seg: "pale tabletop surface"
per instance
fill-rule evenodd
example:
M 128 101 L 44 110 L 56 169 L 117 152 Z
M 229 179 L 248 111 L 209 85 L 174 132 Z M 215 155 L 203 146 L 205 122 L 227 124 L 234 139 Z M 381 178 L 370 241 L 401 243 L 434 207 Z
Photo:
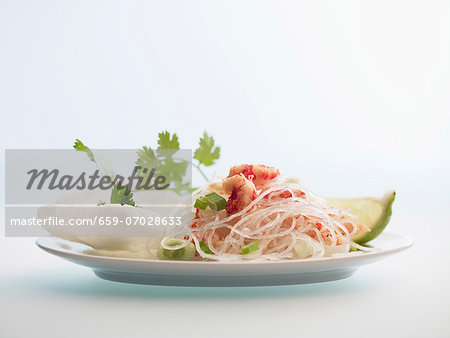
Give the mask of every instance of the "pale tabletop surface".
M 39 336 L 54 337 L 152 337 L 178 336 L 195 337 L 204 335 L 220 337 L 290 336 L 351 337 L 448 337 L 450 333 L 449 248 L 446 240 L 450 233 L 447 221 L 436 218 L 427 220 L 410 212 L 410 217 L 400 208 L 398 217 L 393 218 L 390 230 L 409 235 L 415 239 L 415 245 L 410 249 L 381 261 L 361 268 L 350 278 L 339 281 L 310 285 L 244 288 L 193 288 L 146 286 L 115 283 L 99 279 L 88 269 L 65 261 L 44 252 L 36 247 L 32 238 L 1 238 L 0 243 L 0 302 L 0 337 L 20 337 Z M 421 223 L 429 230 L 431 226 L 441 229 L 441 238 L 421 234 Z

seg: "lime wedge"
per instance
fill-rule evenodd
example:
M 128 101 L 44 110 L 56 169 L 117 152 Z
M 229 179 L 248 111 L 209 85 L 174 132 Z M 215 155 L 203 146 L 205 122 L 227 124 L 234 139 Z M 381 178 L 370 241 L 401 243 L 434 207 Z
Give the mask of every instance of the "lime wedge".
M 328 207 L 334 207 L 347 210 L 358 217 L 359 221 L 370 229 L 370 231 L 362 230 L 351 239 L 356 243 L 362 244 L 370 241 L 377 237 L 385 228 L 389 222 L 392 212 L 392 205 L 395 199 L 395 191 L 389 191 L 380 199 L 367 197 L 361 198 L 327 198 L 326 203 Z

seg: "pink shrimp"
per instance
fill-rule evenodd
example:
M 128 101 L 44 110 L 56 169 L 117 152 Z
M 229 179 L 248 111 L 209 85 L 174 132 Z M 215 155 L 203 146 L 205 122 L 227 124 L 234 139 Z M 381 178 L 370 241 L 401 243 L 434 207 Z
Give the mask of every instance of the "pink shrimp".
M 233 214 L 242 210 L 248 206 L 252 201 L 256 199 L 257 195 L 256 189 L 254 184 L 242 174 L 238 174 L 228 178 L 223 181 L 223 187 L 224 191 L 230 195 L 225 208 L 228 214 Z
M 286 185 L 285 189 L 275 190 L 268 194 L 264 197 L 265 199 L 274 200 L 281 199 L 285 198 L 298 197 L 305 199 L 306 199 L 306 195 L 303 191 L 298 188 L 290 188 L 289 191 L 287 186 Z M 264 188 L 261 193 L 264 193 L 267 189 L 268 188 Z
M 256 165 L 242 164 L 244 165 L 235 166 L 231 167 L 228 177 L 231 177 L 238 174 L 243 174 L 246 178 L 254 183 L 257 189 L 261 189 L 267 183 L 280 175 L 280 171 L 278 169 L 264 165 Z

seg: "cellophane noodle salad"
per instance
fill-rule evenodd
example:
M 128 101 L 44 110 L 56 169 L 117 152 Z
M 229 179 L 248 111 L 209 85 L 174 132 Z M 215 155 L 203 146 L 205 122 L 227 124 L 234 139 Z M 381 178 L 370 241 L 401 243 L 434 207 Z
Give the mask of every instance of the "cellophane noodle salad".
M 213 200 L 220 200 L 224 202 L 216 208 L 214 204 L 196 206 L 192 223 L 192 235 L 184 242 L 172 247 L 161 244 L 166 249 L 179 249 L 189 245 L 195 245 L 197 259 L 220 261 L 253 260 L 281 260 L 311 258 L 331 256 L 332 254 L 349 252 L 352 247 L 362 250 L 366 248 L 350 241 L 355 234 L 366 227 L 358 222 L 358 218 L 344 210 L 326 206 L 325 200 L 304 187 L 295 179 L 281 175 L 278 169 L 263 165 L 243 165 L 231 167 L 228 177 L 218 178 L 201 189 L 194 196 L 194 202 L 203 196 L 211 196 Z

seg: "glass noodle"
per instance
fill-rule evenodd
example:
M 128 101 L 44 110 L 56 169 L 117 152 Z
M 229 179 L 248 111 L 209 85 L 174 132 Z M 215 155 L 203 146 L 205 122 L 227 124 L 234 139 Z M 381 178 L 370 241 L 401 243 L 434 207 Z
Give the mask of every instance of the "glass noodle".
M 275 260 L 326 256 L 336 252 L 349 252 L 351 245 L 364 251 L 365 248 L 352 243 L 351 238 L 361 227 L 357 218 L 344 210 L 333 208 L 327 208 L 324 200 L 304 187 L 288 178 L 280 176 L 269 183 L 249 205 L 242 210 L 230 215 L 224 210 L 217 212 L 212 210 L 198 211 L 194 223 L 192 237 L 198 253 L 202 258 L 219 261 L 250 259 Z M 217 192 L 228 199 L 229 196 L 220 191 L 220 182 L 206 185 L 198 195 L 213 192 Z M 248 255 L 241 255 L 241 248 L 254 241 L 258 241 L 259 250 Z M 200 243 L 203 239 L 212 253 L 208 254 L 201 250 Z M 295 197 L 298 191 L 302 192 L 300 197 Z M 279 195 L 292 197 L 280 197 Z

